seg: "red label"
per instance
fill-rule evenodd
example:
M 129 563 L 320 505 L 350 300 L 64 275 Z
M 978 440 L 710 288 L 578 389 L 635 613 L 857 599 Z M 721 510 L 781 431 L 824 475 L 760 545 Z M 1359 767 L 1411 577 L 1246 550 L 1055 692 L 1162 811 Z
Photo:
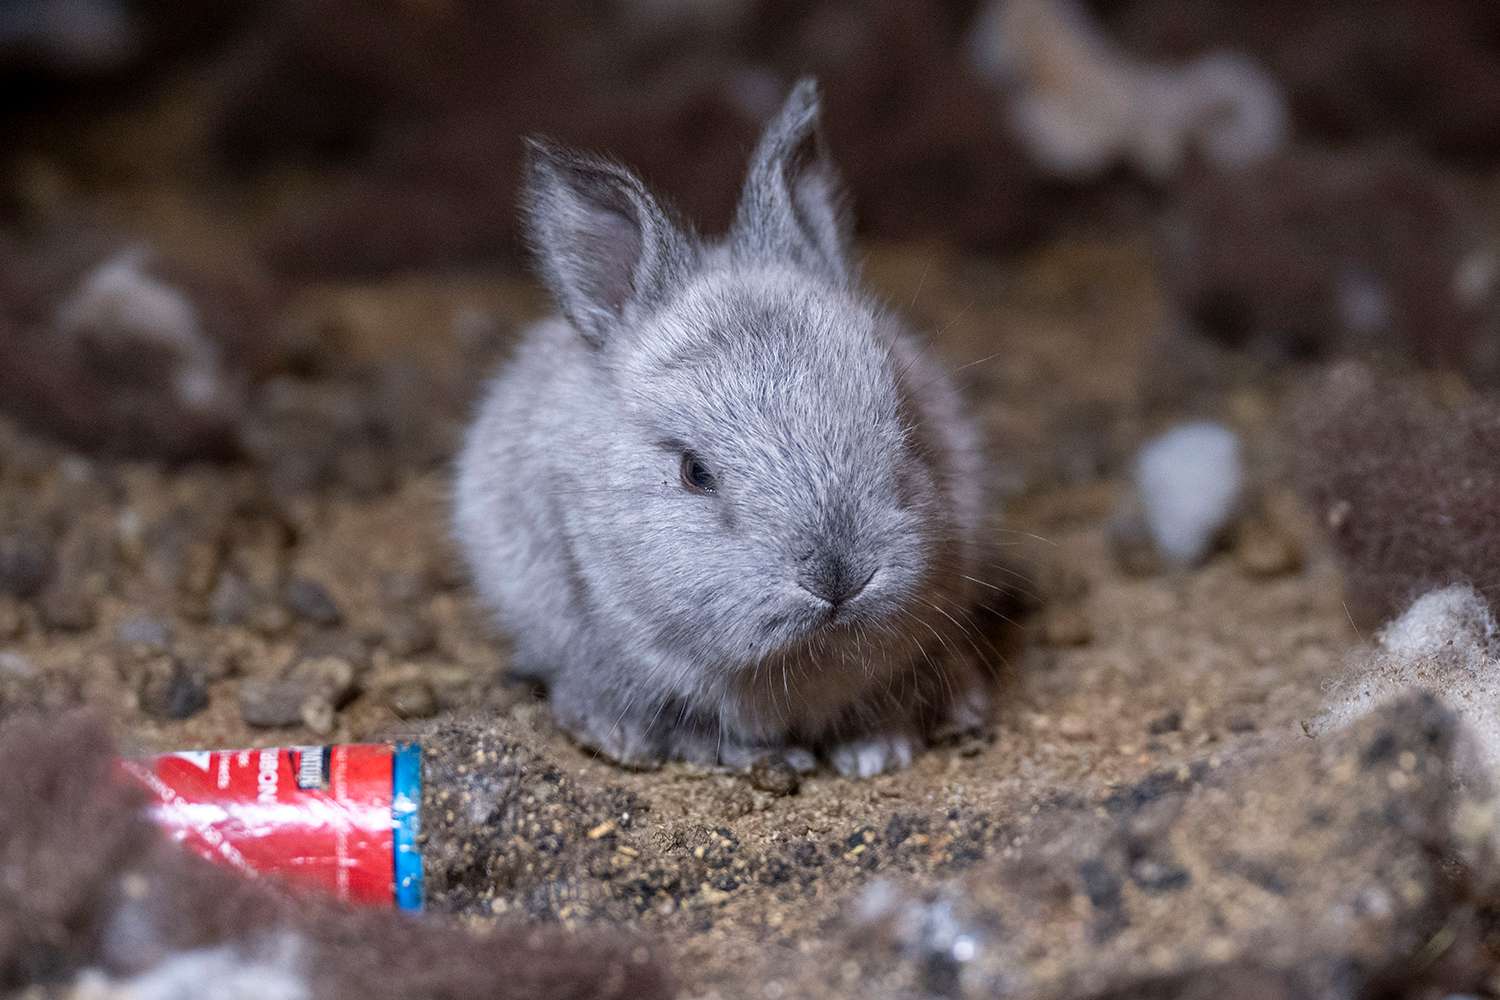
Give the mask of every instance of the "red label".
M 185 752 L 120 763 L 154 798 L 153 817 L 175 840 L 211 860 L 226 864 L 248 875 L 275 874 L 301 884 L 317 886 L 344 900 L 391 906 L 393 898 L 392 748 L 384 745 L 341 745 L 276 749 Z

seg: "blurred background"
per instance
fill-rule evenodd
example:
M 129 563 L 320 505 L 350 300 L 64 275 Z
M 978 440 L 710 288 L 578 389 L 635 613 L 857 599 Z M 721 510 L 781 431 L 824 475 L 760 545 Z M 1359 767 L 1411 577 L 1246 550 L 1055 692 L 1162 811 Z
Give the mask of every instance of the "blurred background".
M 1500 8 L 1480 0 L 1264 0 L 1206 4 L 1177 0 L 712 0 L 304 0 L 179 4 L 156 0 L 3 0 L 0 28 L 0 405 L 28 424 L 84 448 L 174 459 L 279 450 L 245 420 L 245 395 L 275 376 L 351 366 L 359 351 L 337 343 L 338 319 L 306 306 L 306 288 L 416 274 L 489 274 L 521 263 L 514 214 L 521 136 L 537 132 L 630 162 L 709 232 L 726 223 L 750 143 L 793 79 L 814 73 L 825 87 L 827 135 L 852 191 L 866 241 L 923 240 L 1002 261 L 1076 230 L 1145 233 L 1174 330 L 1266 365 L 1373 350 L 1485 382 L 1498 374 L 1490 197 L 1500 144 Z M 285 381 L 260 412 L 314 405 Z M 487 321 L 481 308 L 467 313 L 471 347 Z M 383 393 L 421 393 L 387 372 Z

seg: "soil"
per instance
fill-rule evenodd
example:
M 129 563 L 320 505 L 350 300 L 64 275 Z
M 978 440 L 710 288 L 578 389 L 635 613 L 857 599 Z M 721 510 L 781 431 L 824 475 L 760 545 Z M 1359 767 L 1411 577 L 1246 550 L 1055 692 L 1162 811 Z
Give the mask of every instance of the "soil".
M 537 694 L 504 682 L 505 647 L 473 600 L 446 536 L 447 450 L 483 371 L 545 303 L 530 282 L 508 272 L 406 276 L 381 283 L 305 288 L 286 311 L 292 324 L 337 343 L 341 356 L 405 373 L 448 405 L 408 408 L 424 448 L 368 451 L 382 475 L 339 474 L 289 487 L 266 460 L 176 468 L 87 459 L 0 422 L 0 575 L 32 558 L 30 597 L 0 597 L 0 683 L 73 685 L 112 719 L 126 745 L 141 750 L 372 740 L 417 733 L 427 744 L 429 911 L 452 911 L 477 924 L 523 916 L 566 924 L 627 923 L 667 942 L 687 996 L 735 998 L 790 996 L 776 971 L 792 960 L 840 969 L 853 962 L 829 928 L 883 879 L 921 887 L 1025 849 L 1052 816 L 1094 811 L 1143 782 L 1173 782 L 1265 747 L 1296 743 L 1360 636 L 1342 604 L 1340 576 L 1307 516 L 1279 486 L 1275 387 L 1240 388 L 1216 401 L 1219 414 L 1243 432 L 1262 487 L 1258 547 L 1223 552 L 1199 570 L 1137 575 L 1111 542 L 1109 526 L 1124 497 L 1130 448 L 1161 416 L 1142 402 L 1141 373 L 1163 317 L 1147 236 L 1073 233 L 1032 254 L 1003 261 L 965 257 L 933 244 L 870 247 L 866 274 L 887 299 L 927 327 L 984 414 L 1005 495 L 994 524 L 1007 556 L 987 582 L 1012 596 L 983 636 L 1004 677 L 993 726 L 923 753 L 909 770 L 871 780 L 711 773 L 680 765 L 637 774 L 592 757 L 558 732 Z M 240 696 L 281 683 L 303 693 L 271 728 L 246 723 Z M 133 207 L 168 239 L 189 246 L 207 226 L 172 226 L 150 205 Z M 1265 557 L 1266 530 L 1288 556 Z M 310 377 L 305 392 L 332 392 Z

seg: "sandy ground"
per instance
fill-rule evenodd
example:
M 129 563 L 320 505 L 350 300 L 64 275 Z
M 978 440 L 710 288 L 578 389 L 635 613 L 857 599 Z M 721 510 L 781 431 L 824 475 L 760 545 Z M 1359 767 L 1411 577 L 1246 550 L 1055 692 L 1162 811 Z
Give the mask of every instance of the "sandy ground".
M 1133 577 L 1112 554 L 1106 527 L 1121 498 L 1131 445 L 1160 418 L 1140 401 L 1142 356 L 1164 322 L 1146 240 L 1073 235 L 1029 257 L 1003 263 L 957 257 L 934 245 L 873 248 L 866 268 L 874 285 L 927 328 L 973 394 L 992 434 L 994 459 L 1007 495 L 995 525 L 1008 557 L 988 582 L 1018 596 L 983 639 L 1005 674 L 1001 706 L 990 730 L 924 753 L 909 771 L 860 783 L 816 774 L 789 795 L 773 781 L 675 767 L 629 774 L 578 749 L 552 726 L 544 702 L 499 682 L 505 651 L 474 602 L 445 537 L 446 471 L 441 462 L 399 469 L 395 488 L 362 496 L 338 485 L 295 496 L 278 494 L 253 467 L 161 469 L 81 459 L 0 423 L 0 520 L 57 540 L 50 557 L 72 591 L 63 598 L 0 603 L 0 673 L 71 678 L 141 750 L 368 740 L 417 730 L 445 755 L 429 774 L 432 850 L 429 864 L 436 907 L 456 909 L 478 925 L 519 914 L 573 923 L 624 922 L 666 941 L 690 996 L 780 997 L 775 971 L 788 951 L 843 962 L 838 920 L 875 879 L 930 882 L 1025 845 L 1037 819 L 1059 808 L 1091 807 L 1148 776 L 1181 774 L 1192 761 L 1215 766 L 1255 747 L 1298 739 L 1359 635 L 1342 606 L 1339 576 L 1297 504 L 1276 488 L 1275 394 L 1245 389 L 1219 400 L 1220 413 L 1245 432 L 1274 526 L 1304 554 L 1300 566 L 1248 567 L 1246 553 L 1226 552 L 1197 571 Z M 478 329 L 490 358 L 543 303 L 528 282 L 499 274 L 395 279 L 379 285 L 311 289 L 300 296 L 289 315 L 371 359 L 398 363 L 474 391 L 454 369 Z M 328 655 L 353 666 L 357 684 L 329 726 L 257 728 L 242 720 L 240 690 Z M 202 686 L 207 705 L 183 720 L 161 717 L 195 697 L 182 686 Z M 289 579 L 320 585 L 335 609 L 315 596 L 285 597 Z

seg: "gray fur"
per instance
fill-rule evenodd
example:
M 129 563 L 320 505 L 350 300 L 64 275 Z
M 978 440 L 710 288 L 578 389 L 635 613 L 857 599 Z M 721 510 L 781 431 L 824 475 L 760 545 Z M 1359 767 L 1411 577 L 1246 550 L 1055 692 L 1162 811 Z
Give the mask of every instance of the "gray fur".
M 668 758 L 739 767 L 770 753 L 804 764 L 820 751 L 844 773 L 867 775 L 904 764 L 939 725 L 974 723 L 988 699 L 968 621 L 985 507 L 977 433 L 951 382 L 898 321 L 857 290 L 835 174 L 817 140 L 817 88 L 806 80 L 797 86 L 756 150 L 735 225 L 722 243 L 708 244 L 682 228 L 624 167 L 534 146 L 526 215 L 542 271 L 564 314 L 534 326 L 491 386 L 459 460 L 454 524 L 482 597 L 514 640 L 514 670 L 547 683 L 557 720 L 581 741 L 628 765 L 647 766 Z M 712 494 L 687 489 L 680 471 L 690 449 L 718 479 Z

